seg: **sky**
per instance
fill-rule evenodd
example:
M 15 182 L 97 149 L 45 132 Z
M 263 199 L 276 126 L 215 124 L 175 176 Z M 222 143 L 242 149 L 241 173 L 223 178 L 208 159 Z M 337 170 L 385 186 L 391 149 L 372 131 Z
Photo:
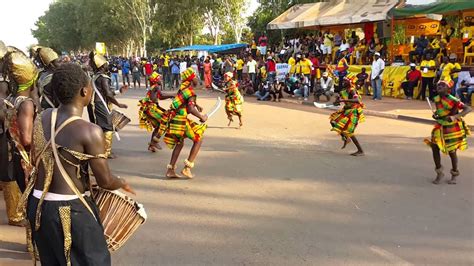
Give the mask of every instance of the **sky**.
M 40 16 L 42 16 L 49 6 L 54 0 L 2 0 L 2 13 L 0 16 L 0 38 L 5 44 L 15 46 L 25 51 L 29 45 L 38 43 L 31 33 L 31 29 L 34 28 L 34 24 Z M 250 15 L 258 6 L 257 0 L 250 0 L 249 11 L 246 13 Z M 413 4 L 422 4 L 434 1 L 432 0 L 409 0 L 408 3 Z

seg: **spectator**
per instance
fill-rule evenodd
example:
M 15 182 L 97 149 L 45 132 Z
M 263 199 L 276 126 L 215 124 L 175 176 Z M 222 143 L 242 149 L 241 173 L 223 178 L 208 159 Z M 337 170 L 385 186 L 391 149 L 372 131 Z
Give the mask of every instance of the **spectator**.
M 329 77 L 328 72 L 324 72 L 320 80 L 320 85 L 319 89 L 318 89 L 315 94 L 316 100 L 318 103 L 320 99 L 320 96 L 324 95 L 326 97 L 326 101 L 329 101 L 331 96 L 334 94 L 334 83 L 331 77 Z
M 310 81 L 311 83 L 311 91 L 314 91 L 315 89 L 315 81 L 317 77 L 318 79 L 319 67 L 319 62 L 318 58 L 313 54 L 315 53 L 310 53 L 309 56 L 309 60 L 311 61 L 312 65 Z
M 342 43 L 343 38 L 342 36 L 342 32 L 339 31 L 339 32 L 334 35 L 334 47 L 340 47 Z
M 366 41 L 365 39 L 361 39 L 358 44 L 355 48 L 356 54 L 356 60 L 357 64 L 361 65 L 363 64 L 362 59 L 365 55 L 367 48 Z
M 309 88 L 308 79 L 304 76 L 300 76 L 300 79 L 298 88 L 293 91 L 294 95 L 300 97 L 304 97 L 304 100 L 307 101 L 308 99 L 309 92 Z
M 248 59 L 247 66 L 248 70 L 248 74 L 253 85 L 255 91 L 256 81 L 257 67 L 257 63 L 254 59 L 253 56 L 249 56 Z
M 209 57 L 206 57 L 205 61 L 204 62 L 204 74 L 205 88 L 209 89 L 211 88 L 212 78 L 212 66 L 210 62 Z
M 265 33 L 264 31 L 258 40 L 258 44 L 260 48 L 260 52 L 262 56 L 266 56 L 267 49 L 267 45 L 268 39 Z
M 289 68 L 289 72 L 290 76 L 294 75 L 296 72 L 296 61 L 293 55 L 288 59 L 288 63 L 290 70 Z
M 144 70 L 145 80 L 146 89 L 150 88 L 149 87 L 148 82 L 149 84 L 149 79 L 150 75 L 153 73 L 153 66 L 150 61 L 151 60 L 147 60 L 144 66 Z
M 229 57 L 231 56 L 226 56 L 225 59 L 223 66 L 224 72 L 225 73 L 231 72 L 232 74 L 234 71 L 234 63 L 233 63 L 231 58 Z
M 420 67 L 422 71 L 422 82 L 420 90 L 416 99 L 420 99 L 425 100 L 426 96 L 426 90 L 428 86 L 430 96 L 435 94 L 435 86 L 434 81 L 436 74 L 435 72 L 436 68 L 436 64 L 434 60 L 432 60 L 430 52 L 425 55 L 425 58 L 421 63 Z
M 441 42 L 440 38 L 435 36 L 431 41 L 429 44 L 429 47 L 425 50 L 424 54 L 429 53 L 433 55 L 433 58 L 436 58 L 439 53 L 441 49 Z
M 116 62 L 117 61 L 113 59 L 110 64 L 109 66 L 109 70 L 111 74 L 112 84 L 112 85 L 115 89 L 116 94 L 119 90 L 119 86 L 118 73 L 119 71 L 118 66 Z
M 270 86 L 268 82 L 265 82 L 261 84 L 259 90 L 257 91 L 255 95 L 256 95 L 258 101 L 264 101 L 269 100 L 270 96 Z
M 464 22 L 464 26 L 461 30 L 463 45 L 463 47 L 467 47 L 470 46 L 474 33 L 474 27 L 471 23 L 470 21 L 466 20 Z
M 327 62 L 332 62 L 332 56 L 333 36 L 328 30 L 324 35 L 323 40 L 323 44 L 321 47 L 323 54 L 322 59 L 323 57 L 323 62 L 329 63 Z
M 453 68 L 451 72 L 452 77 L 454 84 L 454 85 L 451 92 L 452 95 L 456 95 L 456 93 L 459 77 L 459 72 L 461 72 L 461 65 L 457 62 L 457 58 L 456 54 L 452 53 L 450 57 L 450 63 L 452 63 L 454 67 Z
M 167 84 L 169 88 L 170 86 L 170 72 L 169 65 L 170 57 L 165 53 L 160 56 L 160 58 L 162 62 L 162 69 L 164 85 L 163 86 L 165 90 Z
M 251 54 L 253 58 L 256 58 L 257 54 L 257 45 L 255 41 L 256 40 L 252 40 L 251 47 Z
M 127 80 L 127 85 L 130 86 L 130 81 L 129 77 L 130 69 L 130 65 L 129 60 L 125 59 L 124 59 L 122 63 L 122 73 L 123 85 L 125 86 Z
M 240 89 L 244 94 L 245 95 L 254 95 L 255 93 L 254 85 L 248 75 L 247 75 L 245 76 L 244 76 L 242 81 L 240 84 Z
M 420 71 L 416 69 L 416 64 L 411 62 L 410 67 L 411 68 L 407 71 L 406 78 L 407 80 L 401 84 L 402 87 L 404 91 L 407 100 L 408 99 L 413 99 L 413 94 L 414 88 L 419 85 L 418 84 L 421 78 L 421 73 Z
M 444 17 L 440 22 L 440 26 L 439 33 L 440 33 L 442 38 L 444 38 L 449 44 L 451 38 L 455 32 L 455 30 L 452 26 L 448 24 L 447 20 Z
M 409 53 L 409 58 L 410 62 L 415 62 L 414 57 L 415 56 L 417 56 L 417 61 L 419 61 L 425 53 L 425 51 L 429 44 L 429 42 L 425 35 L 423 33 L 418 40 L 414 43 L 415 50 L 410 52 Z
M 474 90 L 474 67 L 471 67 L 469 71 L 469 77 L 464 78 L 461 82 L 460 87 L 458 88 L 456 93 L 459 97 L 462 102 L 466 104 L 470 104 Z
M 285 79 L 285 87 L 284 91 L 289 94 L 292 95 L 294 95 L 294 91 L 299 88 L 299 80 L 294 76 L 287 75 Z
M 269 56 L 267 59 L 265 67 L 266 67 L 268 77 L 267 77 L 269 82 L 272 84 L 276 81 L 276 62 L 273 60 L 272 56 Z
M 347 43 L 345 39 L 343 39 L 338 51 L 336 53 L 336 58 L 339 58 L 340 54 L 344 51 L 348 50 L 350 47 L 348 43 Z
M 359 90 L 362 88 L 364 88 L 364 94 L 368 96 L 370 96 L 369 88 L 369 84 L 368 79 L 369 81 L 369 76 L 366 71 L 366 67 L 362 67 L 361 72 L 356 75 L 357 80 L 356 81 L 356 89 Z
M 132 75 L 133 79 L 134 89 L 136 88 L 136 83 L 138 83 L 138 88 L 140 88 L 141 78 L 141 73 L 140 69 L 139 62 L 135 61 L 132 68 Z
M 374 94 L 373 96 L 373 100 L 381 100 L 382 98 L 382 74 L 384 70 L 385 66 L 385 62 L 380 58 L 380 53 L 376 52 L 374 56 L 374 59 L 372 63 L 371 70 L 371 85 L 373 89 Z
M 171 82 L 171 89 L 179 88 L 179 84 L 180 68 L 180 63 L 178 58 L 176 55 L 175 59 L 171 60 L 170 64 L 171 74 L 172 75 Z
M 438 79 L 440 80 L 444 80 L 448 81 L 452 80 L 452 72 L 454 68 L 455 67 L 453 63 L 450 62 L 450 58 L 448 57 L 443 57 L 443 62 L 440 66 L 438 74 Z M 455 58 L 456 56 L 457 55 L 453 54 L 449 57 L 451 57 Z M 430 99 L 432 99 L 431 96 Z
M 244 66 L 244 62 L 241 56 L 239 55 L 236 61 L 235 66 L 235 67 L 237 71 L 237 79 L 240 83 L 242 80 L 243 70 Z
M 301 60 L 297 63 L 296 70 L 296 74 L 300 74 L 302 81 L 303 87 L 307 87 L 308 89 L 311 85 L 310 80 L 311 76 L 312 64 L 310 60 L 306 58 L 305 54 L 302 54 Z M 309 91 L 310 90 L 305 89 L 300 91 L 305 93 L 300 95 L 305 98 L 303 99 L 306 101 L 309 95 Z

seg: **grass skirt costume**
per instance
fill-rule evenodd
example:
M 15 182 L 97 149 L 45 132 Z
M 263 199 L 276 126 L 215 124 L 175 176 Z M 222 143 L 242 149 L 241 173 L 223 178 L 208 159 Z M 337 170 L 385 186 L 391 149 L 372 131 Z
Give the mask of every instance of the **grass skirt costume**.
M 188 118 L 188 107 L 195 105 L 197 96 L 194 90 L 191 86 L 191 82 L 196 75 L 192 69 L 193 68 L 189 68 L 181 74 L 182 83 L 177 94 L 173 99 L 169 110 L 166 111 L 163 115 L 159 136 L 164 135 L 164 141 L 169 148 L 172 149 L 178 144 L 182 143 L 186 137 L 195 142 L 200 141 L 208 125 L 195 122 Z
M 111 265 L 111 260 L 100 219 L 96 220 L 99 216 L 97 207 L 89 196 L 83 196 L 94 216 L 79 198 L 71 197 L 75 195 L 65 195 L 50 193 L 49 189 L 53 179 L 53 175 L 56 164 L 52 148 L 44 135 L 41 116 L 37 117 L 34 126 L 32 160 L 44 173 L 44 186 L 40 189 L 35 189 L 37 178 L 37 171 L 32 175 L 25 192 L 22 197 L 19 208 L 28 222 L 28 247 L 35 259 L 39 256 L 42 265 Z M 63 164 L 66 163 L 78 169 L 76 174 L 70 178 L 79 178 L 84 187 L 88 187 L 88 176 L 83 174 L 79 169 L 83 164 L 87 164 L 88 160 L 96 158 L 108 158 L 105 154 L 92 156 L 71 150 L 65 147 L 57 146 L 59 156 Z M 65 159 L 63 154 L 71 155 L 78 164 Z M 53 199 L 54 196 L 62 196 L 62 198 Z M 65 200 L 64 195 L 70 198 Z
M 460 118 L 453 122 L 448 122 L 447 117 L 455 115 L 459 112 L 460 109 L 463 109 L 464 105 L 460 100 L 453 96 L 449 95 L 442 97 L 438 95 L 434 97 L 434 100 L 436 108 L 436 114 L 439 118 L 437 119 L 431 134 L 431 138 L 423 140 L 425 143 L 430 146 L 434 144 L 438 146 L 441 151 L 446 154 L 453 151 L 460 150 L 464 150 L 468 148 L 467 139 L 467 135 L 470 135 L 470 129 L 466 126 L 465 121 Z
M 243 98 L 238 88 L 238 85 L 236 81 L 232 80 L 227 83 L 227 84 L 225 100 L 225 109 L 228 114 L 236 115 L 240 116 L 242 114 Z
M 345 102 L 344 107 L 340 110 L 334 113 L 329 117 L 332 128 L 331 130 L 336 132 L 344 138 L 349 138 L 353 136 L 356 128 L 361 121 L 362 123 L 365 119 L 363 112 L 364 104 L 358 103 Z M 343 100 L 356 99 L 360 98 L 356 90 L 352 86 L 340 92 L 340 96 Z
M 139 124 L 140 128 L 145 129 L 150 132 L 159 127 L 161 123 L 162 117 L 165 110 L 159 106 L 158 99 L 161 99 L 161 92 L 159 89 L 158 84 L 160 77 L 158 73 L 154 72 L 150 77 L 151 89 L 147 93 L 145 97 L 139 101 Z M 156 101 L 153 101 L 151 96 L 156 92 Z

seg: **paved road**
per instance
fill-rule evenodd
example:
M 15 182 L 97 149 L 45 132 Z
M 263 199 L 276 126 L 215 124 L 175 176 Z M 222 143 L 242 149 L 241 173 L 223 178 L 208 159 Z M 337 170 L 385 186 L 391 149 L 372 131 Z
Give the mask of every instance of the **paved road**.
M 316 113 L 314 108 L 283 103 L 259 103 L 249 98 L 245 105 L 245 124 L 243 129 L 228 128 L 223 110 L 210 120 L 202 150 L 196 163 L 194 180 L 165 180 L 164 175 L 171 151 L 167 149 L 153 155 L 145 150 L 150 135 L 138 128 L 135 103 L 143 93 L 131 90 L 123 99 L 130 107 L 126 112 L 134 121 L 121 132 L 123 141 L 114 143 L 114 149 L 119 158 L 110 162 L 114 172 L 129 180 L 138 192 L 136 199 L 145 205 L 150 218 L 122 249 L 113 254 L 114 265 L 380 265 L 388 264 L 407 265 L 431 264 L 448 265 L 474 265 L 473 161 L 474 148 L 460 153 L 460 170 L 462 174 L 456 186 L 431 184 L 434 173 L 430 150 L 421 142 L 431 131 L 431 126 L 369 116 L 357 131 L 367 156 L 355 158 L 347 155 L 355 149 L 352 145 L 345 150 L 340 150 L 341 141 L 329 128 L 327 114 Z M 0 225 L 0 264 L 19 263 L 29 265 L 25 254 L 21 253 L 23 237 L 20 229 Z M 214 103 L 214 95 L 204 94 L 200 99 L 201 104 L 209 109 Z M 182 152 L 180 163 L 184 160 L 189 150 L 190 142 Z M 450 169 L 447 158 L 442 158 L 446 169 Z

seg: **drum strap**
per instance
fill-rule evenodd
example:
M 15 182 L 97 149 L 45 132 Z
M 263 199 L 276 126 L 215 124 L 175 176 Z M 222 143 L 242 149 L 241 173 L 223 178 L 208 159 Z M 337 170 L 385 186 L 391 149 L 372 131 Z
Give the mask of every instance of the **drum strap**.
M 90 206 L 84 198 L 82 194 L 75 185 L 74 183 L 62 164 L 59 158 L 58 152 L 55 140 L 56 134 L 56 128 L 55 126 L 57 118 L 57 109 L 54 109 L 52 113 L 51 122 L 51 146 L 56 163 L 57 166 L 61 173 L 61 174 L 66 182 L 70 188 L 79 198 L 86 208 L 87 208 L 97 222 L 97 218 L 92 210 Z M 72 122 L 72 120 L 68 122 Z
M 106 102 L 102 95 L 97 88 L 95 83 L 96 81 L 101 75 L 98 75 L 93 78 L 92 83 L 94 90 L 95 94 L 98 96 L 105 108 L 108 114 L 111 115 L 111 111 L 110 111 Z M 118 141 L 119 140 L 120 142 L 120 137 L 117 131 L 116 132 L 114 127 L 114 133 Z

